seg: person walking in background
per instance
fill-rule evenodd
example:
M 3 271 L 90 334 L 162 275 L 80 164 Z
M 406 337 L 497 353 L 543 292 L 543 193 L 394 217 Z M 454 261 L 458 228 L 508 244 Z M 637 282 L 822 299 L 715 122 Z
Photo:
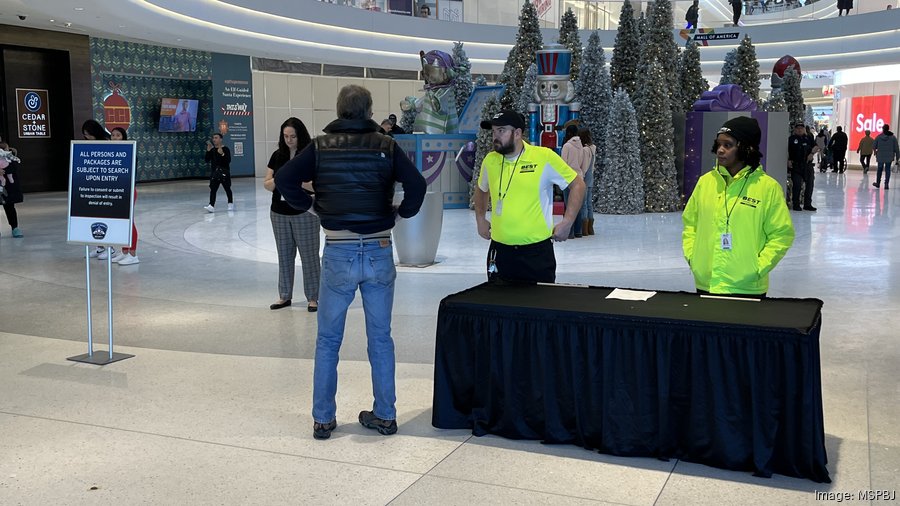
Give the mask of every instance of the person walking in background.
M 687 21 L 686 29 L 693 29 L 697 28 L 699 17 L 699 0 L 693 0 L 692 5 L 688 9 L 686 13 L 685 17 L 686 23 Z
M 795 211 L 807 210 L 812 211 L 818 210 L 811 204 L 814 178 L 814 170 L 812 166 L 813 155 L 819 149 L 807 132 L 805 125 L 801 121 L 794 124 L 793 134 L 788 139 L 788 169 L 792 184 L 792 206 Z M 803 208 L 800 204 L 801 185 L 804 185 L 803 194 Z
M 882 126 L 882 133 L 875 138 L 873 144 L 877 165 L 876 182 L 872 183 L 875 188 L 879 187 L 882 177 L 884 173 L 884 190 L 888 190 L 891 173 L 891 164 L 895 161 L 900 161 L 900 150 L 896 136 L 890 130 L 890 125 L 886 124 Z
M 228 211 L 234 211 L 233 197 L 231 186 L 230 166 L 231 156 L 229 148 L 223 144 L 223 136 L 219 133 L 212 134 L 212 142 L 207 141 L 205 159 L 210 165 L 211 170 L 209 187 L 210 191 L 209 204 L 203 208 L 210 213 L 214 213 L 217 192 L 220 185 L 224 188 L 227 197 L 228 205 Z
M 270 215 L 277 248 L 279 269 L 278 282 L 279 300 L 269 306 L 271 310 L 277 310 L 291 305 L 295 273 L 295 260 L 298 250 L 301 258 L 304 293 L 308 302 L 307 308 L 309 312 L 317 312 L 320 275 L 321 271 L 319 252 L 320 240 L 320 225 L 319 218 L 313 214 L 295 209 L 285 201 L 275 185 L 275 176 L 280 168 L 310 144 L 311 138 L 304 124 L 298 118 L 290 117 L 281 126 L 277 150 L 271 154 L 263 184 L 264 188 L 272 193 L 272 202 L 270 208 Z M 312 195 L 312 187 L 304 184 L 304 191 Z
M 487 271 L 489 280 L 518 283 L 556 282 L 556 260 L 551 240 L 564 241 L 568 239 L 573 224 L 577 218 L 585 193 L 584 179 L 552 149 L 528 144 L 522 138 L 526 125 L 525 118 L 515 110 L 502 110 L 490 120 L 481 122 L 481 128 L 492 131 L 493 151 L 485 156 L 476 188 L 474 202 L 477 230 L 480 237 L 491 241 L 487 257 Z M 569 202 L 562 220 L 554 226 L 553 215 L 553 185 L 570 189 Z M 491 204 L 490 221 L 485 217 L 488 207 L 488 198 Z
M 85 140 L 95 140 L 102 141 L 111 139 L 110 133 L 97 121 L 93 119 L 87 119 L 82 126 L 82 135 Z M 89 257 L 101 260 L 106 260 L 109 254 L 115 255 L 116 249 L 112 247 L 97 246 L 95 249 L 89 252 Z
M 867 174 L 870 164 L 871 156 L 874 151 L 874 140 L 870 135 L 870 130 L 865 130 L 865 136 L 860 140 L 856 151 L 860 158 L 860 162 L 862 166 L 864 174 Z
M 743 7 L 743 0 L 729 0 L 732 6 L 733 12 L 733 26 L 737 27 L 738 26 L 744 26 L 740 23 L 740 19 Z
M 0 142 L 0 150 L 4 151 L 0 155 L 0 193 L 4 193 L 0 197 L 7 220 L 11 228 L 12 237 L 17 238 L 22 238 L 23 234 L 19 228 L 17 212 L 15 208 L 15 204 L 24 202 L 24 196 L 21 190 L 18 176 L 19 160 L 17 156 L 17 151 L 4 142 Z
M 131 265 L 139 263 L 140 261 L 136 253 L 138 234 L 134 218 L 134 210 L 132 210 L 132 238 L 130 247 L 121 249 L 120 253 L 112 257 L 111 261 L 120 265 Z M 116 141 L 123 141 L 128 140 L 126 131 L 120 127 L 115 127 L 111 132 L 111 140 Z M 136 202 L 137 196 L 137 192 L 135 187 L 134 194 L 134 201 Z
M 755 118 L 741 116 L 727 121 L 719 131 L 713 146 L 716 157 L 716 168 L 701 176 L 683 212 L 683 253 L 695 279 L 696 288 L 699 293 L 751 295 L 764 297 L 768 290 L 769 273 L 785 255 L 793 242 L 795 234 L 780 184 L 763 170 L 759 148 L 762 133 Z
M 853 0 L 837 0 L 837 7 L 839 11 L 839 17 L 843 15 L 842 13 L 849 15 L 849 11 L 853 9 Z
M 585 150 L 583 170 L 585 183 L 585 193 L 584 202 L 582 208 L 583 225 L 582 227 L 583 235 L 594 235 L 593 193 L 595 161 L 596 155 L 596 146 L 593 142 L 590 130 L 586 127 L 582 127 L 577 131 Z
M 829 145 L 832 159 L 832 172 L 845 173 L 845 159 L 849 141 L 841 126 L 836 126 L 836 133 L 832 135 Z
M 828 145 L 828 138 L 826 135 L 826 129 L 823 127 L 818 133 L 815 138 L 815 142 L 817 149 L 819 161 L 819 170 L 823 173 L 827 171 L 828 165 L 827 156 L 826 156 Z
M 325 133 L 283 166 L 275 176 L 275 186 L 293 208 L 305 211 L 311 206 L 320 218 L 326 237 L 323 257 L 313 384 L 313 436 L 317 439 L 328 439 L 337 426 L 336 416 L 337 369 L 348 307 L 360 290 L 366 322 L 367 346 L 373 386 L 374 401 L 372 410 L 361 411 L 358 416 L 359 423 L 384 435 L 397 433 L 394 343 L 390 333 L 396 271 L 394 263 L 391 231 L 398 218 L 410 218 L 418 213 L 424 199 L 427 185 L 423 176 L 393 139 L 378 132 L 378 124 L 371 120 L 373 100 L 370 91 L 358 85 L 347 85 L 340 89 L 337 100 L 337 118 L 324 128 Z M 398 207 L 392 205 L 396 182 L 402 183 L 404 196 Z M 316 192 L 315 201 L 300 187 L 304 182 L 312 182 Z
M 575 122 L 566 126 L 561 155 L 564 162 L 583 178 L 585 175 L 583 169 L 585 164 L 584 161 L 585 156 L 584 147 L 578 134 L 579 127 Z M 583 207 L 583 202 L 579 202 L 579 210 L 569 235 L 569 238 L 581 238 L 583 235 L 582 230 L 584 217 L 581 211 Z M 563 192 L 564 200 L 566 207 L 570 205 L 569 201 L 570 189 L 566 188 Z

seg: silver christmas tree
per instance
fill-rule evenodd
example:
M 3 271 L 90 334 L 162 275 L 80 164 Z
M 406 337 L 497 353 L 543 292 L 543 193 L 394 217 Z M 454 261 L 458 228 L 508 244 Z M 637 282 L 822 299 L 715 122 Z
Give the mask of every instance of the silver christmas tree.
M 638 128 L 635 111 L 627 92 L 620 87 L 613 95 L 607 119 L 606 131 L 604 145 L 605 158 L 603 162 L 605 169 L 599 177 L 595 186 L 596 211 L 608 214 L 638 214 L 644 212 L 645 204 L 643 174 L 639 153 Z
M 488 85 L 487 80 L 485 76 L 480 74 L 476 79 L 475 82 L 475 86 L 486 86 Z
M 535 61 L 535 52 L 543 47 L 543 42 L 536 10 L 534 6 L 530 1 L 526 0 L 522 8 L 519 18 L 519 27 L 515 44 L 509 53 L 508 59 L 497 83 L 507 85 L 500 100 L 502 109 L 513 108 L 518 101 L 518 96 L 522 91 L 525 75 L 529 66 Z
M 702 93 L 709 90 L 709 84 L 702 74 L 700 60 L 700 54 L 698 45 L 691 39 L 687 45 L 681 56 L 680 62 L 680 82 L 682 102 L 684 111 L 688 111 L 692 110 L 693 103 L 698 99 Z
M 641 60 L 646 64 L 652 61 L 658 62 L 662 68 L 663 74 L 667 82 L 668 96 L 672 114 L 682 113 L 682 102 L 680 96 L 677 67 L 678 49 L 673 37 L 672 27 L 673 23 L 672 6 L 670 0 L 658 0 L 648 5 L 648 11 L 647 33 L 642 47 Z
M 528 118 L 528 103 L 535 103 L 535 93 L 537 82 L 537 73 L 538 71 L 536 63 L 532 63 L 529 67 L 526 73 L 522 91 L 519 95 L 518 100 L 515 106 L 515 110 L 519 112 Z
M 737 48 L 727 52 L 725 56 L 720 79 L 719 84 L 730 84 L 734 83 L 734 71 L 736 66 L 737 52 Z
M 604 53 L 598 32 L 594 31 L 589 37 L 587 49 L 585 51 L 579 80 L 575 83 L 576 95 L 581 100 L 581 123 L 588 128 L 597 151 L 596 152 L 594 168 L 594 188 L 599 184 L 599 173 L 603 171 L 605 154 L 606 123 L 610 112 L 610 104 L 612 97 L 609 72 L 606 67 Z M 595 190 L 593 195 L 594 203 L 594 209 L 597 209 L 598 194 Z
M 470 208 L 474 209 L 474 191 L 479 179 L 481 170 L 481 166 L 485 157 L 493 150 L 492 134 L 491 130 L 479 129 L 476 135 L 476 147 L 475 160 L 472 178 L 469 187 L 469 198 Z M 490 121 L 501 109 L 500 102 L 495 94 L 491 94 L 489 98 L 485 101 L 481 113 L 481 117 L 480 121 Z
M 801 87 L 801 77 L 792 64 L 785 72 L 782 85 L 782 94 L 787 107 L 787 111 L 789 114 L 789 120 L 792 124 L 796 122 L 805 122 L 805 116 L 806 108 L 803 97 Z
M 651 212 L 672 212 L 681 208 L 681 200 L 678 190 L 673 144 L 674 132 L 671 107 L 669 101 L 668 82 L 660 64 L 652 60 L 639 77 L 638 99 L 636 105 L 641 141 L 640 151 L 644 177 L 645 210 Z
M 456 65 L 457 75 L 454 81 L 454 89 L 458 114 L 461 115 L 464 108 L 473 90 L 473 85 L 471 73 L 471 64 L 468 58 L 461 42 L 454 42 L 454 48 L 451 56 Z
M 756 102 L 759 102 L 760 79 L 759 70 L 759 64 L 756 56 L 756 52 L 749 35 L 745 35 L 740 44 L 736 50 L 735 61 L 735 65 L 732 72 L 731 83 L 739 85 L 746 94 Z
M 581 60 L 583 49 L 578 30 L 577 19 L 571 9 L 567 8 L 561 19 L 558 43 L 563 45 L 572 51 L 572 61 L 570 71 L 570 79 L 577 82 L 579 70 L 581 66 Z
M 629 0 L 625 0 L 621 10 L 612 58 L 610 71 L 612 87 L 616 89 L 622 87 L 633 98 L 637 84 L 637 76 L 639 60 L 639 52 L 640 42 L 637 23 L 634 17 L 633 8 Z

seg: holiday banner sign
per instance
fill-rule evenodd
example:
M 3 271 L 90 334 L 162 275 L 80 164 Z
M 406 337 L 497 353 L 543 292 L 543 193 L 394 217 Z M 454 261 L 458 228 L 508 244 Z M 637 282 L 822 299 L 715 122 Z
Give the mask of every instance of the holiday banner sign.
M 232 156 L 231 167 L 231 175 L 254 175 L 253 109 L 252 80 L 249 57 L 243 56 L 213 53 L 211 61 L 212 71 L 213 105 L 213 123 L 215 130 L 223 136 L 223 140 L 230 148 Z
M 853 151 L 860 141 L 865 135 L 865 130 L 869 130 L 873 138 L 880 134 L 883 126 L 890 121 L 892 109 L 892 95 L 853 97 L 851 103 L 851 122 L 849 146 Z
M 68 204 L 68 243 L 127 246 L 131 245 L 136 145 L 136 141 L 72 141 L 70 147 L 70 159 Z
M 49 109 L 48 91 L 44 89 L 24 89 L 16 88 L 16 101 L 18 124 L 18 138 L 50 138 Z

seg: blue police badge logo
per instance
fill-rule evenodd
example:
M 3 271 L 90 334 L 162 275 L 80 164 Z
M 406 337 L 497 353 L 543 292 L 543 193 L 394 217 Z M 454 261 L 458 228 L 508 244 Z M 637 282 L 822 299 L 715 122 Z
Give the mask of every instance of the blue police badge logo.
M 100 222 L 95 223 L 91 224 L 91 232 L 94 239 L 101 240 L 105 238 L 108 228 L 107 224 Z

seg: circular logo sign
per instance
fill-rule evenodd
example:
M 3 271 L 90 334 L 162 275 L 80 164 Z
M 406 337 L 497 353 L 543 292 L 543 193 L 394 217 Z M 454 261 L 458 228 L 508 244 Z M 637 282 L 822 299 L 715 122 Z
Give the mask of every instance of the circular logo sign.
M 34 112 L 38 111 L 41 107 L 41 101 L 40 96 L 34 92 L 30 92 L 25 95 L 24 100 L 24 104 L 29 111 Z

